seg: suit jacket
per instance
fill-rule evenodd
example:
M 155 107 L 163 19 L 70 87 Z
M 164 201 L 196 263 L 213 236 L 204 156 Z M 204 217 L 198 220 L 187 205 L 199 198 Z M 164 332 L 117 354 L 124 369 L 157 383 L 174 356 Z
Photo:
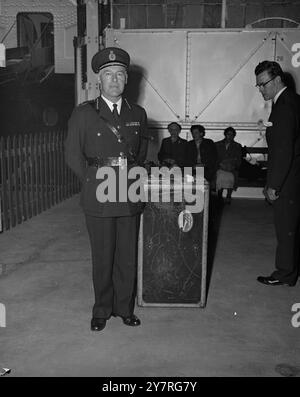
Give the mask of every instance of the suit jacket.
M 179 137 L 178 136 L 178 140 L 174 143 L 171 141 L 171 137 L 168 137 L 163 139 L 161 145 L 158 155 L 158 158 L 161 163 L 166 159 L 169 158 L 175 160 L 176 164 L 180 167 L 184 167 L 185 166 L 186 154 L 186 147 L 187 141 Z
M 267 186 L 276 190 L 282 195 L 299 195 L 300 189 L 300 96 L 287 88 L 281 94 L 276 102 L 273 106 L 269 119 L 272 125 L 266 129 L 266 136 L 268 147 Z
M 206 180 L 211 181 L 214 177 L 216 172 L 217 162 L 217 153 L 216 148 L 214 142 L 210 139 L 203 138 L 200 147 L 200 151 L 201 161 L 204 166 L 204 175 Z M 197 164 L 197 147 L 195 142 L 196 141 L 192 140 L 187 143 L 186 162 L 187 166 L 192 167 Z
M 88 101 L 76 107 L 73 112 L 69 120 L 68 127 L 68 134 L 65 143 L 65 149 L 66 161 L 69 166 L 82 181 L 81 204 L 85 213 L 89 215 L 104 217 L 129 216 L 140 212 L 143 207 L 140 203 L 134 203 L 127 200 L 126 202 L 118 202 L 119 167 L 112 167 L 116 173 L 116 183 L 109 188 L 116 188 L 116 194 L 117 202 L 109 202 L 101 203 L 97 200 L 96 193 L 98 186 L 107 178 L 96 179 L 97 167 L 87 167 L 86 160 L 88 158 L 99 157 L 105 159 L 109 157 L 118 157 L 122 155 L 128 156 L 129 152 L 128 147 L 130 147 L 138 163 L 142 163 L 146 159 L 148 142 L 146 125 L 147 119 L 145 110 L 141 107 L 134 104 L 130 104 L 123 98 L 120 115 L 120 133 L 126 140 L 128 144 L 127 146 L 124 141 L 119 142 L 117 138 L 100 116 L 104 117 L 110 124 L 116 126 L 116 123 L 108 106 L 100 96 L 94 101 Z M 129 186 L 131 181 L 127 181 Z

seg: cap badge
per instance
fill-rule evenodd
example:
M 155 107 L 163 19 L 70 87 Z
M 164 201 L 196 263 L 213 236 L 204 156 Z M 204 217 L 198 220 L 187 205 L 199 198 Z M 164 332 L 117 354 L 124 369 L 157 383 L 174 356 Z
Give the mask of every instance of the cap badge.
M 109 54 L 109 60 L 111 61 L 115 61 L 116 60 L 116 56 L 115 53 L 111 50 Z

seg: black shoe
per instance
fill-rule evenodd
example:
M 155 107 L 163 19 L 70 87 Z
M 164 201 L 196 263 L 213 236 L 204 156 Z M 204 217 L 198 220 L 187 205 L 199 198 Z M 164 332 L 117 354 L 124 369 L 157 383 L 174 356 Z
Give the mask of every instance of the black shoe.
M 268 285 L 276 286 L 279 285 L 284 285 L 293 286 L 296 284 L 294 283 L 283 282 L 271 276 L 265 276 L 267 277 L 262 276 L 258 276 L 260 277 L 257 277 L 257 281 L 258 281 L 263 284 Z
M 106 325 L 106 319 L 98 318 L 92 318 L 91 323 L 91 330 L 94 331 L 100 331 L 104 329 Z
M 124 324 L 130 326 L 138 326 L 142 323 L 141 322 L 138 317 L 133 314 L 134 315 L 129 316 L 118 316 L 121 317 L 122 319 Z M 116 317 L 119 315 L 117 315 L 114 313 L 112 313 L 112 316 Z
M 141 322 L 137 316 L 133 315 L 126 317 L 122 317 L 123 321 L 124 324 L 130 326 L 138 326 L 142 323 Z

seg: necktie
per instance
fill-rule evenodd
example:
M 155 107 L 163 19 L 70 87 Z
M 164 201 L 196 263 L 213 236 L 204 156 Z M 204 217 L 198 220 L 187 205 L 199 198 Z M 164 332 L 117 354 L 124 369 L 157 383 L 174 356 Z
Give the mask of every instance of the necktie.
M 197 164 L 201 164 L 201 159 L 200 146 L 200 142 L 196 142 L 197 152 Z
M 118 126 L 119 126 L 119 116 L 117 108 L 117 104 L 113 104 L 113 111 L 112 113 L 115 121 Z

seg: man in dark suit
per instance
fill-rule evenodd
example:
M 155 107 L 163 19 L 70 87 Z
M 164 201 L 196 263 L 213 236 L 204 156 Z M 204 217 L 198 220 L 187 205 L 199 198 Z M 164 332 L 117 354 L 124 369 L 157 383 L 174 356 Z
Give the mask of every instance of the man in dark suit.
M 186 164 L 191 167 L 202 166 L 204 167 L 204 176 L 207 181 L 210 182 L 215 178 L 216 169 L 217 165 L 217 153 L 216 148 L 214 142 L 210 139 L 204 138 L 205 134 L 205 128 L 201 125 L 192 125 L 190 130 L 192 134 L 193 139 L 187 143 L 186 160 Z
M 121 172 L 138 164 L 142 164 L 146 157 L 147 148 L 146 113 L 144 109 L 137 105 L 131 104 L 122 96 L 127 80 L 127 72 L 130 61 L 128 53 L 120 48 L 108 47 L 94 55 L 92 59 L 92 69 L 98 76 L 101 95 L 94 100 L 81 104 L 75 108 L 69 121 L 68 135 L 65 143 L 67 164 L 79 176 L 82 181 L 81 204 L 84 212 L 91 245 L 93 269 L 93 281 L 95 296 L 95 301 L 91 323 L 91 331 L 101 331 L 106 325 L 106 321 L 112 316 L 120 316 L 125 324 L 131 326 L 140 326 L 140 321 L 134 314 L 136 282 L 137 241 L 139 221 L 139 215 L 142 209 L 142 203 L 131 202 L 129 198 L 121 200 L 118 195 L 119 178 L 127 178 L 127 174 Z M 107 202 L 102 187 L 108 179 L 102 173 L 109 168 L 115 177 L 109 180 L 108 191 L 117 192 L 116 199 L 112 195 Z
M 256 84 L 265 100 L 272 100 L 272 108 L 266 133 L 268 148 L 267 180 L 264 192 L 266 199 L 273 204 L 274 212 L 274 220 L 277 240 L 276 259 L 275 264 L 276 270 L 269 276 L 258 276 L 258 281 L 267 285 L 285 285 L 294 286 L 297 280 L 299 268 L 299 240 L 300 210 L 300 96 L 287 88 L 284 82 L 284 74 L 279 64 L 271 61 L 263 61 L 255 68 Z
M 170 134 L 170 137 L 163 139 L 161 145 L 158 155 L 158 159 L 160 163 L 160 165 L 170 167 L 176 166 L 181 167 L 185 167 L 186 153 L 186 147 L 187 141 L 179 137 L 181 129 L 181 125 L 176 122 L 171 122 L 167 127 Z

